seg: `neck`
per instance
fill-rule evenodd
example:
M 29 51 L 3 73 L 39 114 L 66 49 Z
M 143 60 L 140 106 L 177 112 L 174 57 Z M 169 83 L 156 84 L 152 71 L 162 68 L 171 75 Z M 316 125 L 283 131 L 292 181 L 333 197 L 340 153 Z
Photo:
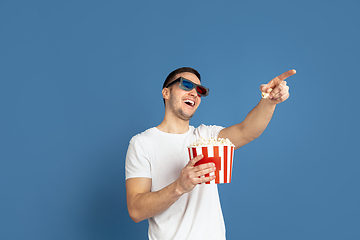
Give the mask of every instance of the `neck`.
M 164 132 L 168 133 L 177 134 L 181 134 L 186 133 L 189 129 L 189 120 L 183 120 L 177 117 L 165 115 L 165 116 L 161 124 L 157 126 L 158 129 Z

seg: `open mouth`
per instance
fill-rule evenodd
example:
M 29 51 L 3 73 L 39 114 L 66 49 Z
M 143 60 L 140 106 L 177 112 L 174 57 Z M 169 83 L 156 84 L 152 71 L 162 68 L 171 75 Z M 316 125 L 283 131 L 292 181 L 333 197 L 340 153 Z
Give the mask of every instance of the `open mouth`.
M 195 102 L 191 100 L 187 99 L 183 101 L 185 102 L 184 103 L 192 107 L 195 105 Z

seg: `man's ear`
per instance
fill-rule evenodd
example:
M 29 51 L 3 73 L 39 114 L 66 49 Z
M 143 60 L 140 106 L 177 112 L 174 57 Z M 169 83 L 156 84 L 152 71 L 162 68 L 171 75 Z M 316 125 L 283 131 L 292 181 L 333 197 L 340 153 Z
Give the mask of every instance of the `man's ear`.
M 170 89 L 166 88 L 163 88 L 162 93 L 163 98 L 167 100 L 169 99 L 170 95 Z

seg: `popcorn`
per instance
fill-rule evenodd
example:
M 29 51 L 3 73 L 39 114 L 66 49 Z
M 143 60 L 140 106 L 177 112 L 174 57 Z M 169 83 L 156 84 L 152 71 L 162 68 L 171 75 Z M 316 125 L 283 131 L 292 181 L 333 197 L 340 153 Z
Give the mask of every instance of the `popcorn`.
M 201 154 L 203 158 L 197 161 L 194 166 L 205 164 L 211 162 L 215 164 L 216 169 L 214 172 L 206 174 L 203 177 L 215 176 L 215 178 L 209 182 L 205 182 L 204 184 L 209 184 L 230 183 L 231 181 L 232 170 L 235 145 L 227 138 L 217 138 L 205 139 L 202 137 L 196 142 L 187 147 L 190 160 Z
M 198 141 L 191 144 L 190 147 L 205 146 L 226 146 L 224 145 L 231 146 L 236 146 L 227 138 L 218 138 L 204 139 L 202 136 Z
M 269 97 L 269 93 L 262 92 L 262 98 L 268 98 Z

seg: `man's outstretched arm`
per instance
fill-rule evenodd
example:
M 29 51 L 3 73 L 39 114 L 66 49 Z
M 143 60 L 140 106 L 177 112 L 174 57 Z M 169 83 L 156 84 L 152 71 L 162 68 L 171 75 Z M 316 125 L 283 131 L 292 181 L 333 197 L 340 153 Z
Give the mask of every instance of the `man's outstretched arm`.
M 229 138 L 235 145 L 236 149 L 241 147 L 245 145 L 260 136 L 265 129 L 268 125 L 272 117 L 275 110 L 276 105 L 288 99 L 289 95 L 289 88 L 284 80 L 289 77 L 295 74 L 297 72 L 294 70 L 290 70 L 273 79 L 267 84 L 260 85 L 261 92 L 268 93 L 270 94 L 268 98 L 261 99 L 257 106 L 247 115 L 243 122 L 229 127 L 222 130 L 219 134 L 218 138 Z

